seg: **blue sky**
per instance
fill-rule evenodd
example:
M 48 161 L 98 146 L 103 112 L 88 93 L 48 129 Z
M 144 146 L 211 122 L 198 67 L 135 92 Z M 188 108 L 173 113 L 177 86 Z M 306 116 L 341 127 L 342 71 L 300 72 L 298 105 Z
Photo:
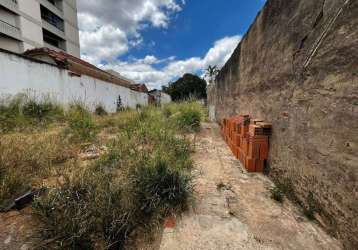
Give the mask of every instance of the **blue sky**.
M 79 21 L 82 58 L 91 62 L 105 69 L 114 69 L 123 75 L 136 81 L 147 84 L 151 88 L 156 88 L 176 79 L 186 72 L 201 74 L 208 65 L 217 65 L 221 68 L 237 45 L 264 4 L 263 0 L 170 0 L 108 0 L 104 1 L 88 0 L 78 0 Z

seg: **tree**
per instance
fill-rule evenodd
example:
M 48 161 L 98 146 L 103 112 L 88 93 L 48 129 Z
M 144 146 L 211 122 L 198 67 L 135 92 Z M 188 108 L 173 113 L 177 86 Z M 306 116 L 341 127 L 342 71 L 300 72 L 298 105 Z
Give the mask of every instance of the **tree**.
M 210 80 L 210 84 L 214 82 L 215 78 L 219 72 L 219 70 L 217 66 L 216 65 L 214 66 L 209 65 L 207 69 L 204 71 L 206 71 L 205 75 L 207 78 L 208 76 Z
M 206 91 L 207 84 L 205 80 L 195 75 L 191 74 L 183 74 L 185 75 L 173 83 L 169 83 L 169 87 L 163 87 L 162 90 L 170 95 L 173 101 L 185 100 L 191 98 L 191 97 L 199 99 L 206 99 L 207 96 Z

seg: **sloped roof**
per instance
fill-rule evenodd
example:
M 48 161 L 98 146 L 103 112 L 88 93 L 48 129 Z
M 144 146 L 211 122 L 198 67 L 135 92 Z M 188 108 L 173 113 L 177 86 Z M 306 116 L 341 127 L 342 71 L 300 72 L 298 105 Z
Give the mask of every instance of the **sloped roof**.
M 57 51 L 47 48 L 36 48 L 38 49 L 27 50 L 24 54 L 25 56 L 38 59 L 43 61 L 45 56 L 53 60 L 53 64 L 58 66 L 69 70 L 76 74 L 81 75 L 87 75 L 95 78 L 101 80 L 109 82 L 118 85 L 129 88 L 131 88 L 132 84 L 129 80 L 121 78 L 117 76 L 103 70 L 81 59 L 66 53 L 62 51 Z
M 145 84 L 132 84 L 130 88 L 135 91 L 146 93 L 148 93 L 148 89 Z

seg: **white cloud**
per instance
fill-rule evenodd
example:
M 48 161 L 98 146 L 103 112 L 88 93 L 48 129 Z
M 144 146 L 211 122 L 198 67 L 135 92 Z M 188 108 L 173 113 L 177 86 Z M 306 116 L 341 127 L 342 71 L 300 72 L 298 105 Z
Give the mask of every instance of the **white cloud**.
M 164 58 L 158 58 L 152 54 L 140 59 L 132 58 L 125 63 L 117 58 L 129 52 L 131 48 L 142 45 L 143 39 L 140 33 L 149 26 L 165 29 L 169 26 L 172 14 L 180 12 L 185 4 L 185 0 L 108 0 L 104 1 L 92 0 L 78 0 L 80 36 L 82 58 L 105 69 L 114 69 L 125 76 L 138 82 L 145 83 L 151 88 L 157 88 L 181 76 L 185 73 L 196 73 L 204 70 L 207 66 L 212 65 L 223 66 L 234 50 L 241 38 L 241 36 L 226 37 L 215 42 L 212 48 L 210 48 L 204 57 L 194 57 L 180 60 L 176 60 L 175 56 Z M 154 46 L 156 42 L 152 41 L 148 46 Z
M 171 14 L 182 10 L 182 6 L 175 0 L 108 0 L 104 1 L 92 0 L 78 0 L 78 6 L 79 12 L 78 16 L 79 20 L 81 49 L 82 57 L 94 64 L 98 64 L 102 61 L 113 61 L 118 57 L 127 53 L 130 48 L 140 45 L 143 41 L 139 31 L 149 26 L 160 28 L 167 28 L 169 24 Z
M 127 52 L 129 48 L 127 36 L 123 31 L 119 29 L 109 25 L 105 25 L 100 27 L 94 31 L 88 31 L 80 30 L 81 44 L 83 49 L 82 53 L 82 57 L 87 60 L 95 64 L 99 64 L 103 60 L 110 61 L 115 60 L 118 55 L 121 55 Z
M 222 67 L 226 62 L 229 58 L 238 44 L 242 37 L 240 36 L 233 36 L 231 37 L 226 37 L 215 42 L 214 47 L 209 50 L 205 57 L 203 61 L 204 61 L 205 67 L 207 67 L 210 65 L 216 65 L 220 67 Z
M 177 60 L 173 57 L 160 60 L 153 56 L 147 56 L 142 59 L 137 59 L 131 62 L 120 62 L 120 61 L 100 66 L 106 69 L 114 69 L 126 77 L 134 80 L 138 82 L 147 84 L 151 88 L 159 88 L 163 85 L 165 85 L 186 73 L 194 73 L 202 71 L 210 65 L 216 65 L 221 68 L 229 58 L 240 41 L 242 36 L 238 36 L 226 37 L 215 42 L 213 47 L 209 50 L 203 58 L 195 57 L 184 60 Z M 169 62 L 165 67 L 158 69 L 152 65 L 161 62 Z

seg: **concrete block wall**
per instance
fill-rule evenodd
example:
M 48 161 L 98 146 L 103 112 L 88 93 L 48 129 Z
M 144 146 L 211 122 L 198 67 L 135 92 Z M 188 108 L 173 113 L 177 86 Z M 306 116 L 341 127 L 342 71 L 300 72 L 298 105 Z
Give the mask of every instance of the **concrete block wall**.
M 358 249 L 358 28 L 358 0 L 268 0 L 242 41 L 218 76 L 215 85 L 209 88 L 208 103 L 212 117 L 219 121 L 225 117 L 238 114 L 248 114 L 273 123 L 273 133 L 269 160 L 270 176 L 277 178 L 289 178 L 292 182 L 297 198 L 306 207 L 315 206 L 316 218 L 322 226 L 345 243 L 345 249 Z

